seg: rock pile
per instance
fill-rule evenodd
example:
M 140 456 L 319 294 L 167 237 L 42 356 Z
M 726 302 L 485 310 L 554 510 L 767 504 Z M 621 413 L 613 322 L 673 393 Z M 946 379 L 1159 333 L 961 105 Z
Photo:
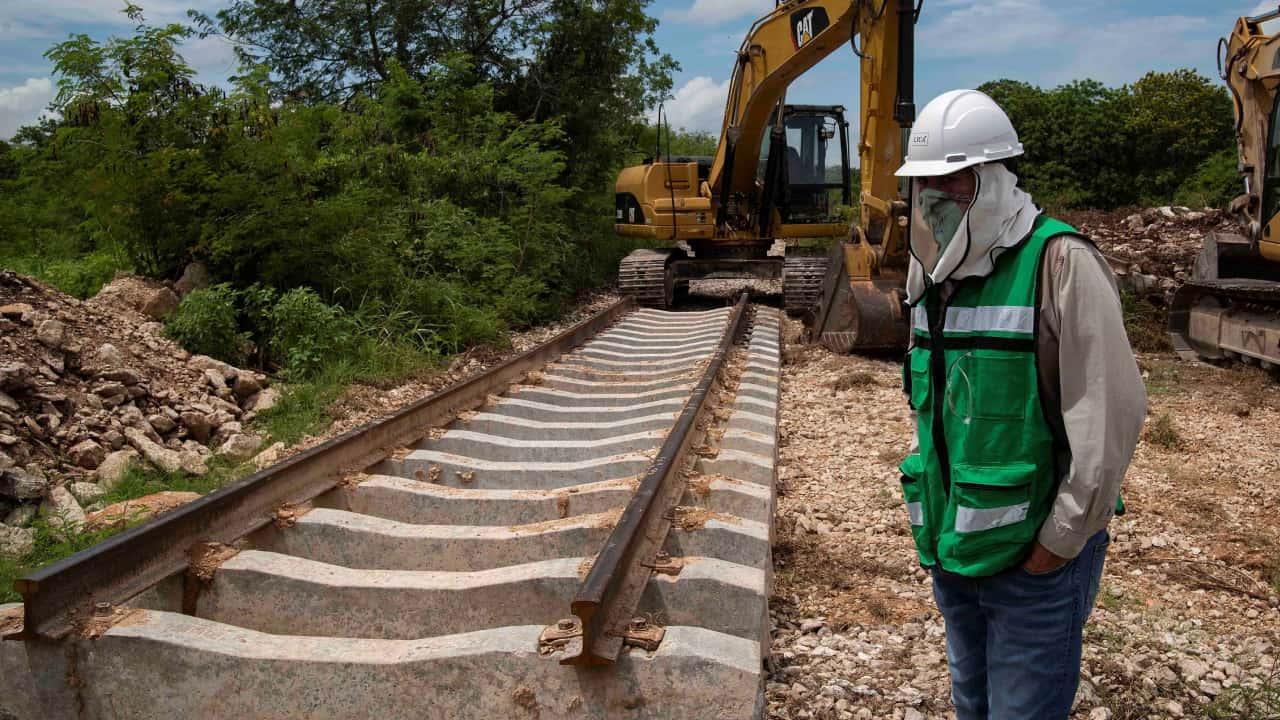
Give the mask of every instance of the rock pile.
M 1241 233 L 1237 223 L 1223 211 L 1214 209 L 1193 210 L 1189 208 L 1168 206 L 1133 212 L 1087 212 L 1067 213 L 1064 218 L 1093 240 L 1107 257 L 1121 285 L 1138 295 L 1165 303 L 1191 275 L 1205 236 L 1212 232 Z
M 255 415 L 273 406 L 280 397 L 264 375 L 232 366 L 209 357 L 189 354 L 164 336 L 158 319 L 177 306 L 174 291 L 131 277 L 117 278 L 92 300 L 82 302 L 15 273 L 0 270 L 0 521 L 0 552 L 20 555 L 31 548 L 32 532 L 27 528 L 38 512 L 71 524 L 83 523 L 85 506 L 93 510 L 134 460 L 145 461 L 167 471 L 207 472 L 207 459 L 218 452 L 237 462 L 252 458 L 262 441 L 245 426 Z

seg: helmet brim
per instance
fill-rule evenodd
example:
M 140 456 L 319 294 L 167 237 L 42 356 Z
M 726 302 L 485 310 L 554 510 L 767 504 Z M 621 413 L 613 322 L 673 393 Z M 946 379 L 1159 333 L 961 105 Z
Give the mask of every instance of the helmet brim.
M 906 161 L 894 174 L 898 177 L 937 177 L 951 174 L 963 169 L 980 165 L 989 160 L 985 158 L 974 158 L 961 161 L 950 162 L 944 161 Z

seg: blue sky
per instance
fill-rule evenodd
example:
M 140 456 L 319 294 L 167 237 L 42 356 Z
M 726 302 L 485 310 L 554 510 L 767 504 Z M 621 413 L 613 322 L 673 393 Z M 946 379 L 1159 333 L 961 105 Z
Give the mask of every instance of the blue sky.
M 1147 71 L 1192 67 L 1213 78 L 1216 40 L 1229 32 L 1236 17 L 1278 7 L 1280 0 L 926 0 L 918 31 L 917 91 L 920 104 L 948 89 L 976 86 L 989 79 L 1011 78 L 1048 86 L 1089 76 L 1112 85 L 1131 82 Z M 83 32 L 100 39 L 130 31 L 121 0 L 0 0 L 0 137 L 8 137 L 19 125 L 36 120 L 54 94 L 56 84 L 43 51 L 69 34 Z M 774 0 L 655 0 L 651 12 L 661 20 L 657 42 L 682 64 L 670 112 L 674 125 L 718 131 L 733 55 L 752 19 L 773 8 Z M 848 49 L 838 51 L 794 84 L 788 98 L 796 103 L 841 104 L 856 111 L 856 60 Z M 221 82 L 233 69 L 233 55 L 223 40 L 191 40 L 184 52 L 206 82 Z M 189 6 L 211 13 L 226 0 L 138 0 L 152 23 L 182 21 Z

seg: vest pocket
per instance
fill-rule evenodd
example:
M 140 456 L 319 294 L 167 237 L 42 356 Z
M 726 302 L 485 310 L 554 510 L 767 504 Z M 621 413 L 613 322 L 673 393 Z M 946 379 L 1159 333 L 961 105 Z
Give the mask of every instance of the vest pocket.
M 1022 548 L 1031 540 L 1039 529 L 1030 517 L 1033 484 L 1038 474 L 1036 465 L 1026 463 L 1012 463 L 999 466 L 973 466 L 957 465 L 953 467 L 951 498 L 954 504 L 955 554 L 961 556 L 998 555 Z
M 917 349 L 910 352 L 908 373 L 909 403 L 912 409 L 918 411 L 927 406 L 930 395 L 930 360 L 929 353 Z
M 1027 370 L 1029 360 L 1027 354 L 1009 354 L 1002 351 L 974 350 L 962 354 L 950 364 L 947 374 L 946 408 L 949 413 L 967 422 L 974 420 L 1024 420 L 1030 391 Z
M 931 537 L 929 530 L 925 524 L 925 502 L 923 458 L 918 452 L 906 457 L 900 465 L 902 491 L 912 536 L 922 565 L 929 566 L 936 564 L 934 545 L 935 538 Z

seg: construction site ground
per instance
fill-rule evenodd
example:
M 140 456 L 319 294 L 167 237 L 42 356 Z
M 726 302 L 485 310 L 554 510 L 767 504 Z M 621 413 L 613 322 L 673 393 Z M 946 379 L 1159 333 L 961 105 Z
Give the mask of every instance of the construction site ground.
M 1280 582 L 1280 437 L 1280 386 L 1259 370 L 1178 362 L 1172 355 L 1139 355 L 1151 402 L 1147 427 L 1123 488 L 1130 512 L 1112 524 L 1113 539 L 1096 608 L 1086 631 L 1082 686 L 1073 718 L 1133 720 L 1140 718 L 1276 718 L 1280 619 L 1276 595 Z M 952 717 L 941 617 L 933 606 L 930 577 L 919 565 L 910 537 L 896 466 L 907 450 L 913 429 L 901 388 L 899 361 L 834 355 L 821 348 L 797 344 L 798 324 L 790 325 L 781 393 L 780 492 L 775 560 L 773 664 L 768 693 L 770 718 L 891 718 L 899 720 Z
M 1101 592 L 1085 637 L 1084 677 L 1074 720 L 1135 720 L 1139 718 L 1280 718 L 1280 436 L 1280 383 L 1256 369 L 1180 362 L 1171 354 L 1142 352 L 1138 355 L 1151 401 L 1147 428 L 1123 488 L 1130 513 L 1116 521 Z M 904 720 L 951 717 L 942 621 L 933 604 L 929 575 L 919 566 L 911 541 L 896 468 L 909 446 L 913 427 L 901 389 L 901 359 L 842 356 L 798 342 L 800 324 L 787 320 L 780 406 L 779 495 L 774 552 L 775 582 L 770 607 L 774 628 L 767 693 L 770 719 L 866 718 Z M 1073 218 L 1128 275 L 1120 284 L 1155 314 L 1186 272 L 1204 233 L 1221 229 L 1219 215 L 1157 210 Z M 513 335 L 508 349 L 483 348 L 459 357 L 446 369 L 394 386 L 355 385 L 328 409 L 335 423 L 323 433 L 276 453 L 276 460 L 385 414 L 552 336 L 615 298 L 603 292 L 588 298 L 556 324 Z M 1145 352 L 1163 344 L 1162 320 L 1154 317 L 1131 328 L 1136 347 Z M 694 289 L 706 304 L 731 296 L 741 281 L 706 280 Z M 753 283 L 758 294 L 777 296 L 777 283 Z M 131 327 L 141 320 L 117 313 L 112 322 Z M 67 313 L 80 306 L 64 300 Z

